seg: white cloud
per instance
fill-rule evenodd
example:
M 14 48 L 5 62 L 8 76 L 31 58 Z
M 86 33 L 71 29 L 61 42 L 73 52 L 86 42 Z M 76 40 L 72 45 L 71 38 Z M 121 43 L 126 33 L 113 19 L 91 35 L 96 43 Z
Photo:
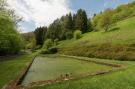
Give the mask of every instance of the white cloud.
M 66 14 L 70 12 L 72 12 L 72 11 L 69 7 L 69 5 L 68 0 L 7 0 L 8 4 L 9 4 L 10 8 L 14 9 L 16 13 L 24 18 L 24 21 L 28 22 L 30 21 L 34 21 L 37 27 L 38 26 L 43 26 L 43 25 L 47 26 L 51 23 L 56 19 L 61 17 L 61 16 Z

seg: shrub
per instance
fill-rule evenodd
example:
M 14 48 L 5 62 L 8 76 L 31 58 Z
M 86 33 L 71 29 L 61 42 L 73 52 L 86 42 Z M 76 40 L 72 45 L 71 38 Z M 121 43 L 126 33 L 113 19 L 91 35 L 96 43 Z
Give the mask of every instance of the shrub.
M 55 47 L 50 48 L 48 49 L 51 54 L 57 53 L 57 48 Z
M 46 40 L 45 41 L 43 47 L 43 49 L 48 49 L 52 47 L 53 46 L 53 42 L 52 39 L 48 39 Z
M 39 45 L 35 46 L 34 50 L 37 50 L 42 48 L 42 45 Z
M 57 48 L 52 46 L 54 46 L 54 45 L 53 41 L 51 39 L 47 39 L 44 43 L 41 53 L 44 54 L 52 54 L 57 53 Z M 57 44 L 57 40 L 58 42 L 57 38 L 54 42 L 56 43 L 54 44 Z
M 41 54 L 49 54 L 49 51 L 46 49 L 42 49 L 41 52 Z
M 80 30 L 76 30 L 74 33 L 74 39 L 80 39 L 82 36 L 82 32 Z
M 53 48 L 46 49 L 42 49 L 41 53 L 44 54 L 53 54 L 57 53 L 57 48 L 55 47 L 51 47 Z
M 58 41 L 60 40 L 56 39 L 54 41 L 54 46 L 58 45 Z

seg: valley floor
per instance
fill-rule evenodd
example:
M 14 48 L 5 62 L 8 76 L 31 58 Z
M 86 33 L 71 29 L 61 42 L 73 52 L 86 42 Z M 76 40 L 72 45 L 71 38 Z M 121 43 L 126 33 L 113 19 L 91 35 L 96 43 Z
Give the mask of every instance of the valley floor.
M 134 77 L 135 69 L 135 62 L 123 61 L 124 62 L 120 61 L 119 61 L 99 59 L 92 58 L 91 60 L 93 60 L 105 62 L 117 64 L 121 64 L 127 68 L 125 69 L 117 72 L 113 72 L 108 74 L 100 75 L 92 77 L 91 76 L 76 80 L 65 81 L 65 82 L 53 84 L 44 86 L 37 87 L 31 88 L 34 89 L 135 89 L 135 75 Z
M 94 58 L 89 58 L 85 57 L 85 59 L 90 60 L 94 60 L 94 61 L 110 63 L 123 65 L 125 68 L 126 69 L 114 72 L 107 74 L 99 75 L 95 76 L 91 76 L 80 79 L 74 80 L 64 81 L 64 82 L 52 84 L 44 86 L 39 86 L 31 88 L 32 89 L 135 89 L 135 75 L 134 77 L 135 69 L 135 62 L 127 61 L 123 61 L 109 60 Z M 19 73 L 20 73 L 22 68 L 28 64 L 31 60 L 33 56 L 34 55 L 25 55 L 25 56 L 14 58 L 13 60 L 1 61 L 0 64 L 0 88 L 6 84 L 10 82 L 10 80 L 12 80 L 16 78 Z

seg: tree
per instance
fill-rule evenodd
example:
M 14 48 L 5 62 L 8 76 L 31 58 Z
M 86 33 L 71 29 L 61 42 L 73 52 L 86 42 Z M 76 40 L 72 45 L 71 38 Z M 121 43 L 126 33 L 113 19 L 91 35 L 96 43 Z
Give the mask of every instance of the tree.
M 65 28 L 71 31 L 73 31 L 73 22 L 71 13 L 70 13 L 67 15 L 66 16 Z
M 61 39 L 62 37 L 61 38 L 62 32 L 60 21 L 59 19 L 58 19 L 54 21 L 49 27 L 47 31 L 47 38 L 50 39 L 54 40 L 57 39 Z
M 88 28 L 89 30 L 87 31 L 91 31 L 89 32 L 93 31 L 93 29 L 91 19 L 89 19 L 87 23 L 88 23 Z
M 73 32 L 72 31 L 68 31 L 67 33 L 66 31 L 66 39 L 72 39 L 73 37 Z
M 103 28 L 104 28 L 105 32 L 108 31 L 109 28 L 112 23 L 112 10 L 111 9 L 107 9 L 102 16 L 102 18 L 100 22 L 100 26 Z
M 77 11 L 75 23 L 75 28 L 77 29 L 79 29 L 83 32 L 81 33 L 86 33 L 88 31 L 87 20 L 88 22 L 87 17 L 87 16 L 85 11 L 81 9 L 80 9 Z
M 102 14 L 100 12 L 99 14 L 95 14 L 97 15 L 93 17 L 92 20 L 92 29 L 93 27 L 94 31 L 99 31 L 97 30 L 101 29 L 99 23 L 100 25 L 100 22 L 102 18 Z
M 76 14 L 73 14 L 73 30 L 75 30 L 75 26 L 76 18 Z
M 19 33 L 16 31 L 14 22 L 13 21 L 11 18 L 12 17 L 6 16 L 1 16 L 0 14 L 0 55 L 15 54 L 19 53 L 19 52 L 23 47 L 23 41 Z
M 36 45 L 43 45 L 45 38 L 47 30 L 47 27 L 41 27 L 37 28 L 34 32 L 36 41 Z
M 0 11 L 6 10 L 5 9 L 6 4 L 5 0 L 0 0 Z

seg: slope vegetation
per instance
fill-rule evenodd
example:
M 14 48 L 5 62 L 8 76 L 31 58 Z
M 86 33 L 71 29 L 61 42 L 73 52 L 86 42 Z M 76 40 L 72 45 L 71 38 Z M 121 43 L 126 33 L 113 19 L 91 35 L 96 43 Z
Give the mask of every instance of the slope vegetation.
M 63 41 L 58 45 L 59 51 L 59 53 L 62 53 L 70 55 L 85 56 L 92 57 L 107 58 L 111 59 L 126 60 L 133 60 L 135 59 L 134 55 L 135 49 L 135 34 L 135 17 L 134 17 L 124 20 L 117 23 L 108 30 L 110 31 L 106 32 L 101 31 L 99 32 L 92 32 L 84 34 L 82 38 L 78 40 L 73 40 L 75 39 Z

